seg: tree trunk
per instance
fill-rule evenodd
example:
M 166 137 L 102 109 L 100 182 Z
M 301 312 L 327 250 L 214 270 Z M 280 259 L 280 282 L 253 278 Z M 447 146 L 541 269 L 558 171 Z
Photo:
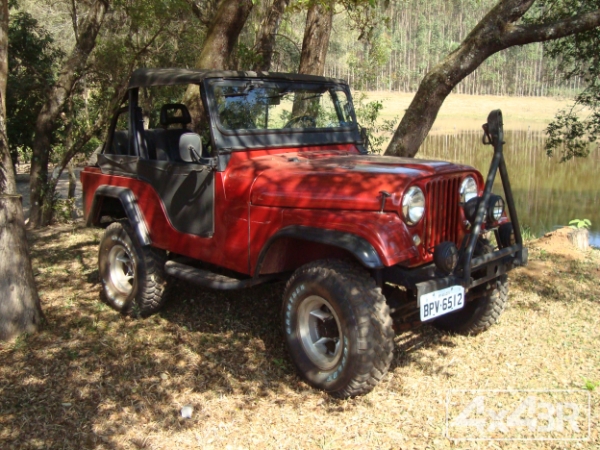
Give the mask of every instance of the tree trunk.
M 190 6 L 192 12 L 196 17 L 204 26 L 209 27 L 211 24 L 215 15 L 218 5 L 218 0 L 185 0 Z
M 241 31 L 253 7 L 253 0 L 221 0 L 218 7 L 217 12 L 207 32 L 203 48 L 195 66 L 199 69 L 228 69 L 228 63 L 232 52 Z M 198 85 L 190 85 L 185 93 L 184 100 L 191 114 L 193 120 L 192 127 L 200 133 L 206 122 Z
M 254 70 L 259 71 L 270 71 L 276 36 L 285 10 L 289 4 L 291 0 L 274 0 L 273 4 L 262 22 L 257 36 L 255 48 L 261 58 L 259 62 L 255 65 Z
M 106 0 L 96 0 L 91 6 L 86 18 L 79 24 L 75 47 L 64 63 L 60 71 L 56 82 L 50 90 L 47 99 L 38 115 L 35 126 L 35 136 L 33 146 L 30 176 L 30 226 L 37 227 L 45 225 L 43 211 L 43 206 L 49 203 L 45 201 L 49 159 L 52 135 L 56 127 L 56 123 L 66 101 L 69 97 L 76 82 L 84 69 L 90 54 L 95 46 L 97 36 L 103 22 L 107 6 Z M 45 214 L 46 219 L 52 215 Z
M 298 72 L 302 74 L 318 75 L 320 76 L 324 75 L 325 63 L 329 42 L 332 27 L 333 11 L 333 3 L 322 4 L 320 1 L 314 1 L 309 8 L 307 16 L 299 68 Z
M 67 199 L 71 199 L 75 198 L 75 194 L 77 181 L 76 173 L 75 173 L 73 161 L 72 160 L 68 163 L 67 167 L 69 178 L 68 194 Z
M 14 169 L 8 145 L 5 122 L 5 97 L 7 76 L 8 46 L 8 0 L 0 0 L 0 340 L 10 340 L 24 332 L 34 332 L 43 317 L 33 275 L 26 237 L 22 207 L 21 197 L 17 195 Z
M 23 216 L 21 196 L 15 195 L 0 194 L 0 340 L 5 341 L 10 340 L 23 333 L 30 333 L 35 332 L 43 317 L 33 275 L 28 249 Z
M 2 116 L 0 119 L 0 152 L 1 156 L 0 165 L 0 193 L 4 192 L 8 194 L 16 194 L 17 192 L 15 174 L 13 162 L 8 147 L 4 117 L 4 112 L 1 112 Z
M 77 178 L 74 166 L 72 159 L 67 166 L 69 178 L 68 193 L 67 199 L 72 201 L 71 206 L 71 220 L 77 220 L 78 216 L 78 212 L 75 203 L 75 196 L 77 184 Z
M 401 121 L 385 153 L 385 155 L 414 157 L 420 146 L 430 130 L 445 99 L 455 86 L 490 56 L 501 50 L 514 46 L 556 39 L 598 27 L 600 23 L 600 10 L 575 16 L 551 23 L 535 25 L 514 25 L 531 7 L 535 0 L 505 0 L 498 3 L 475 27 L 456 50 L 447 56 L 427 74 L 421 82 L 416 94 Z
M 8 146 L 5 117 L 6 117 L 6 107 L 5 98 L 8 69 L 8 31 L 9 13 L 7 0 L 0 0 L 0 115 L 0 153 L 1 157 L 0 162 L 0 193 L 16 194 L 16 183 L 13 163 Z

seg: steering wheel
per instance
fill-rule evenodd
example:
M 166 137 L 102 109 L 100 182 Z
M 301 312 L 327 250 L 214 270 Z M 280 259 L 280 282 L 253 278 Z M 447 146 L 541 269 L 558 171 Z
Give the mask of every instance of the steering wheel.
M 313 117 L 306 115 L 302 115 L 304 116 L 299 116 L 292 119 L 287 123 L 285 125 L 283 128 L 315 128 L 317 124 L 315 119 Z M 303 126 L 297 127 L 293 126 L 299 124 L 300 124 L 301 122 Z M 310 126 L 305 126 L 308 124 Z

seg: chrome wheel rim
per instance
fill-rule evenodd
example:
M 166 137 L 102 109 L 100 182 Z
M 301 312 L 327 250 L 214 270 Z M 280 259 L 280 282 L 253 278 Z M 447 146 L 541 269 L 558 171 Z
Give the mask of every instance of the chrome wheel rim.
M 312 295 L 303 300 L 298 309 L 298 333 L 304 349 L 307 355 L 312 362 L 322 370 L 330 370 L 337 366 L 341 358 L 343 335 L 338 317 L 331 305 L 326 299 L 316 295 Z
M 120 293 L 126 296 L 132 292 L 135 275 L 135 268 L 132 259 L 124 246 L 117 244 L 112 247 L 108 255 L 109 269 L 109 275 L 111 283 L 114 287 Z

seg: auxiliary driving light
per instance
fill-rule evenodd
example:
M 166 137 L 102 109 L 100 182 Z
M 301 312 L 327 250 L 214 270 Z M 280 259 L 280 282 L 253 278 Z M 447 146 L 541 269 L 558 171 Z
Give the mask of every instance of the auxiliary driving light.
M 487 211 L 487 217 L 489 221 L 493 222 L 497 222 L 501 218 L 504 211 L 504 205 L 505 207 L 504 201 L 501 196 L 495 195 L 491 195 L 489 199 Z
M 458 263 L 458 249 L 454 243 L 448 241 L 444 241 L 435 246 L 433 256 L 434 262 L 437 268 L 443 272 L 449 274 L 453 272 L 456 267 Z
M 485 220 L 490 224 L 494 224 L 504 215 L 505 203 L 502 197 L 492 194 L 489 199 L 487 208 L 485 210 L 484 222 Z M 474 223 L 479 205 L 482 197 L 475 197 L 466 202 L 463 206 L 466 219 L 472 224 Z

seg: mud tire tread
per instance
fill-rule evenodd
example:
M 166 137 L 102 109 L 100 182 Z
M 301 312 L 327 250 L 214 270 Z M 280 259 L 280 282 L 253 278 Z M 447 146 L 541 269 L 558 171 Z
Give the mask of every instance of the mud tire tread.
M 300 280 L 305 279 L 327 283 L 330 290 L 338 299 L 346 299 L 350 304 L 350 308 L 354 313 L 358 328 L 357 332 L 358 340 L 355 344 L 359 350 L 358 363 L 353 365 L 355 369 L 345 386 L 338 387 L 334 390 L 329 390 L 325 387 L 317 386 L 326 390 L 335 397 L 346 398 L 365 394 L 371 391 L 383 378 L 387 372 L 393 358 L 394 340 L 394 333 L 388 305 L 380 289 L 366 270 L 350 261 L 329 259 L 312 262 L 298 269 L 287 282 L 284 295 L 284 310 L 293 289 Z
M 104 298 L 109 305 L 123 314 L 136 317 L 147 317 L 155 313 L 162 308 L 166 300 L 167 276 L 164 269 L 167 256 L 165 251 L 148 246 L 141 245 L 129 223 L 123 221 L 111 223 L 106 229 L 103 240 L 115 234 L 118 240 L 126 238 L 132 249 L 136 263 L 137 287 L 120 309 L 110 295 L 110 291 L 106 287 L 101 272 L 100 277 L 103 288 Z M 100 243 L 100 253 L 104 243 Z M 99 262 L 101 256 L 99 253 Z
M 453 317 L 452 314 L 437 320 L 433 323 L 436 328 L 458 334 L 465 335 L 476 335 L 485 331 L 497 323 L 506 306 L 509 292 L 509 288 L 507 276 L 503 275 L 490 283 L 490 291 L 472 302 L 476 305 L 467 304 L 464 308 L 470 308 L 471 314 L 465 314 L 460 321 L 458 315 Z

